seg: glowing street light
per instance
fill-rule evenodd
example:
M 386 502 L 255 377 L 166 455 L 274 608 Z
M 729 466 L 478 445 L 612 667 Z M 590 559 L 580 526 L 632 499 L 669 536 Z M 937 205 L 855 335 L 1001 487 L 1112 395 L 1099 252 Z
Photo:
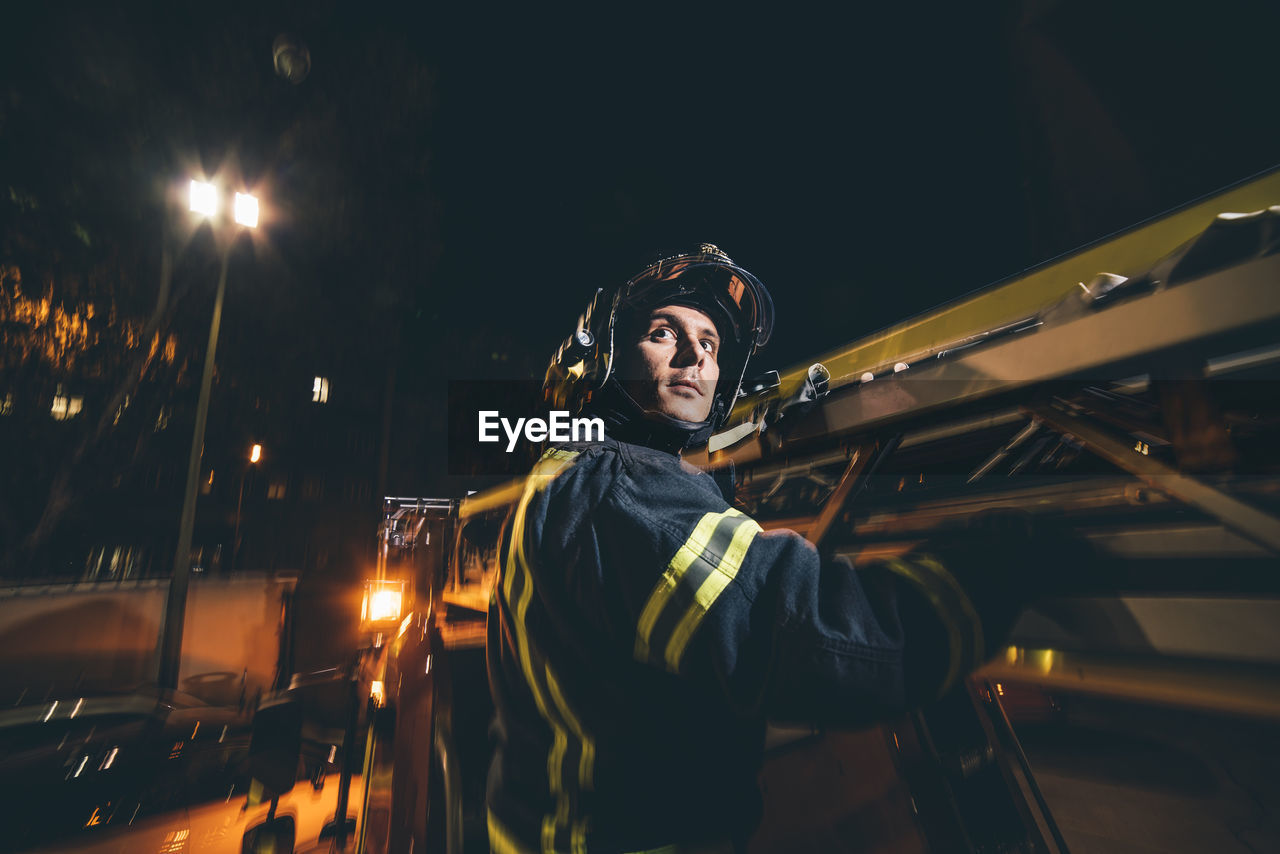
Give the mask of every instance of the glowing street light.
M 193 179 L 190 183 L 190 200 L 189 207 L 192 212 L 211 218 L 216 215 L 218 204 L 218 192 L 216 187 L 210 183 L 198 181 Z
M 207 420 L 210 394 L 231 252 L 239 232 L 216 240 L 221 246 L 220 268 L 198 400 L 172 576 L 170 582 L 160 646 L 158 681 L 162 688 L 176 689 L 180 670 L 182 639 L 190 571 L 190 552 L 192 543 L 200 466 Z M 215 218 L 219 209 L 219 188 L 213 184 L 192 179 L 190 183 L 190 210 L 210 220 L 216 236 L 220 225 Z M 235 193 L 232 211 L 236 222 L 245 227 L 256 227 L 258 223 L 258 199 L 248 193 Z M 237 516 L 237 537 L 239 524 L 239 510 Z M 233 544 L 233 565 L 236 556 Z
M 234 219 L 240 225 L 248 227 L 258 227 L 259 205 L 258 200 L 254 195 L 236 192 L 234 198 Z
M 248 467 L 246 466 L 242 473 L 236 512 L 236 521 L 233 539 L 231 564 L 233 570 L 238 568 L 237 562 L 240 543 L 240 531 L 242 516 L 243 495 Z M 261 461 L 263 448 L 261 444 L 256 443 L 251 446 L 248 458 L 249 464 L 256 464 Z

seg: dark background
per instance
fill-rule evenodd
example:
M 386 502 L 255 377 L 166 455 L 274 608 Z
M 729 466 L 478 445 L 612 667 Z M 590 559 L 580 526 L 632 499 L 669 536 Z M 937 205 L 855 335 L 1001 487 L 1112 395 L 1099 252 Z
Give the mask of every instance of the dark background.
M 991 4 L 881 5 L 840 13 L 801 8 L 728 13 L 650 6 L 258 4 L 33 4 L 8 10 L 0 42 L 0 261 L 7 271 L 0 393 L 30 404 L 2 421 L 9 496 L 0 514 L 0 538 L 7 574 L 80 573 L 90 519 L 143 533 L 174 529 L 217 262 L 207 230 L 195 232 L 178 195 L 190 173 L 238 172 L 263 199 L 263 225 L 233 253 L 204 460 L 220 476 L 199 512 L 197 542 L 226 544 L 239 482 L 247 485 L 245 567 L 320 570 L 371 547 L 379 494 L 458 495 L 480 482 L 446 475 L 447 382 L 537 377 L 597 285 L 627 277 L 651 251 L 715 241 L 771 288 L 780 325 L 758 368 L 787 367 L 1268 168 L 1280 161 L 1273 42 L 1280 20 L 1277 4 L 1229 0 L 1192 10 L 1179 4 L 1011 1 Z M 174 244 L 173 296 L 160 328 L 176 342 L 173 360 L 149 368 L 136 428 L 92 429 L 125 371 L 123 322 L 154 310 L 163 240 Z M 70 314 L 95 302 L 94 341 L 71 366 L 63 353 L 42 360 L 19 347 L 32 324 L 14 319 L 16 269 L 24 295 L 43 294 Z M 280 32 L 295 32 L 310 48 L 312 73 L 296 86 L 273 74 L 271 44 Z M 48 400 L 59 382 L 86 394 L 80 420 L 49 425 Z M 266 495 L 275 475 L 239 463 L 247 441 L 263 441 L 289 500 Z M 312 533 L 322 516 L 326 528 L 350 529 L 350 543 L 320 547 Z M 313 376 L 331 379 L 332 401 L 320 408 L 310 398 Z M 147 429 L 168 407 L 173 421 L 166 432 Z

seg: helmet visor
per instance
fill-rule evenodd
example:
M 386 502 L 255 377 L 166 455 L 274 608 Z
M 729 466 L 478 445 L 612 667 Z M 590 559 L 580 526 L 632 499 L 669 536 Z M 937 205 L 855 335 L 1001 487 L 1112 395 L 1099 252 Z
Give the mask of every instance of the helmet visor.
M 722 327 L 721 336 L 730 335 L 747 356 L 767 344 L 772 331 L 773 307 L 768 292 L 756 277 L 721 254 L 700 253 L 664 259 L 652 265 L 630 280 L 619 295 L 620 304 L 632 309 L 651 308 L 666 304 L 686 304 L 705 311 Z

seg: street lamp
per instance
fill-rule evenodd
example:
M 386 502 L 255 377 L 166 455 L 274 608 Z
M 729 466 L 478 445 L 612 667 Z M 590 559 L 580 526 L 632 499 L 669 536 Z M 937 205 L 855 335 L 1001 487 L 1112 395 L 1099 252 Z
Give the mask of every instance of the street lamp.
M 234 218 L 237 223 L 246 227 L 257 227 L 258 221 L 258 199 L 250 194 L 236 192 L 234 200 Z
M 245 480 L 250 467 L 246 466 L 242 471 L 237 507 L 231 566 L 233 571 L 238 569 L 238 551 L 240 544 L 240 537 L 239 533 L 241 524 L 243 495 L 245 486 Z M 258 464 L 262 457 L 262 445 L 254 443 L 251 447 L 248 459 L 249 464 Z
M 211 218 L 216 215 L 218 196 L 217 189 L 213 184 L 199 181 L 193 179 L 190 183 L 189 202 L 189 209 L 206 217 Z
M 200 468 L 214 365 L 231 250 L 238 235 L 238 231 L 223 240 L 219 276 L 210 328 L 194 427 L 174 565 L 162 630 L 158 681 L 161 688 L 176 689 L 179 675 L 182 639 L 190 571 L 190 557 Z M 219 189 L 213 184 L 192 180 L 189 189 L 189 209 L 216 224 L 219 207 Z M 241 228 L 257 227 L 258 219 L 258 200 L 250 194 L 236 193 L 234 208 L 235 220 Z

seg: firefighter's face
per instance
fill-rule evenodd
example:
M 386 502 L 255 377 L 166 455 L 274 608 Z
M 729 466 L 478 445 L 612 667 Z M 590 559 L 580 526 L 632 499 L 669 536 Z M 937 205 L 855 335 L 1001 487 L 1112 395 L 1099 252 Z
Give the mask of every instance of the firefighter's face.
M 642 408 L 686 421 L 701 422 L 709 416 L 719 375 L 720 336 L 709 316 L 693 307 L 670 305 L 656 308 L 632 328 L 619 350 L 619 376 L 627 390 Z

